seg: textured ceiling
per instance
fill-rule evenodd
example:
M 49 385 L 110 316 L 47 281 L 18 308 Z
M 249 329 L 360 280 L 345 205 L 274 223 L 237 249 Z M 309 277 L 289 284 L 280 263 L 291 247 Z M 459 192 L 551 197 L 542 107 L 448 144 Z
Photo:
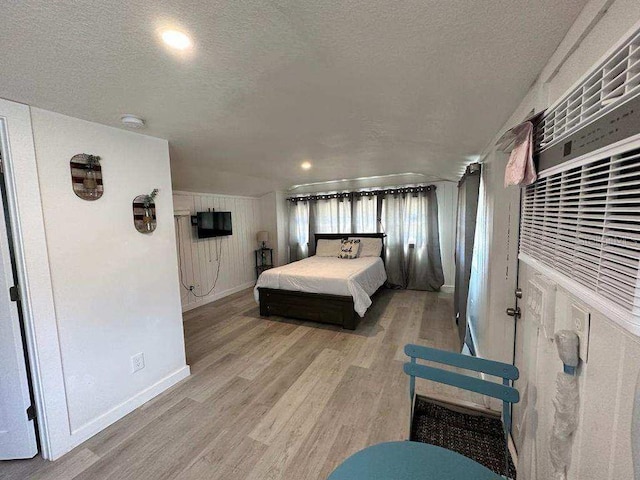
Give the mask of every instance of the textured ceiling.
M 515 108 L 580 11 L 586 0 L 465 0 L 344 0 L 169 1 L 163 0 L 3 1 L 0 19 L 0 97 L 117 127 L 121 113 L 140 114 L 149 123 L 144 133 L 169 139 L 175 189 L 256 195 L 295 184 L 376 175 L 413 172 L 438 178 L 457 179 L 465 164 L 480 151 Z M 159 41 L 158 29 L 175 26 L 189 33 L 196 44 L 187 55 L 167 51 Z M 298 168 L 303 159 L 313 162 L 310 172 Z

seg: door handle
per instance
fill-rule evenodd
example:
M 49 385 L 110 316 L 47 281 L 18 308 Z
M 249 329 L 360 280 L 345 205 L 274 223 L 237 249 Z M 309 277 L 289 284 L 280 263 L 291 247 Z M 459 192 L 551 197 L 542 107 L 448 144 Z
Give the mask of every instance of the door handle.
M 513 317 L 517 318 L 520 317 L 521 313 L 521 311 L 519 307 L 514 307 L 516 308 L 507 308 L 506 310 L 506 314 Z
M 523 296 L 523 292 L 521 288 L 516 288 L 515 293 L 516 298 L 521 299 Z

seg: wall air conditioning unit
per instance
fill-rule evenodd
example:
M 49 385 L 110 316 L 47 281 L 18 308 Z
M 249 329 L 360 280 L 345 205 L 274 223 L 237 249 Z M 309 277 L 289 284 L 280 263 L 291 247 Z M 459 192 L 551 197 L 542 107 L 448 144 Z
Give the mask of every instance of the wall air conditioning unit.
M 632 333 L 640 336 L 640 29 L 610 51 L 602 61 L 546 112 L 536 129 L 537 137 L 539 180 L 524 191 L 521 222 L 520 259 L 531 264 L 586 303 L 597 309 Z

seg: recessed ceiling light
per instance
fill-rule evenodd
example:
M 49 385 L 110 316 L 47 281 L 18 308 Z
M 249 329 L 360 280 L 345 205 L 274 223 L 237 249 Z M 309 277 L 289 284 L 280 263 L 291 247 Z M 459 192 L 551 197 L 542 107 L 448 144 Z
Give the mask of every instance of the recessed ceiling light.
M 145 126 L 145 121 L 141 118 L 135 115 L 127 114 L 121 115 L 121 121 L 124 126 L 128 128 L 137 129 L 141 128 Z
M 309 161 L 305 161 L 300 165 L 302 169 L 307 170 L 309 170 L 311 167 L 312 166 L 310 162 Z
M 161 35 L 164 43 L 170 47 L 177 50 L 184 50 L 189 49 L 192 45 L 192 41 L 189 36 L 182 32 L 175 30 L 164 30 Z

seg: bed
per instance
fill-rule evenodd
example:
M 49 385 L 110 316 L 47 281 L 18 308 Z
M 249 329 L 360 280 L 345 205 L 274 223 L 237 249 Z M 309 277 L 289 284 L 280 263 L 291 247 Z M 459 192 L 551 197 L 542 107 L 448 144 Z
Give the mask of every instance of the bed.
M 317 247 L 319 240 L 336 240 L 355 237 L 362 238 L 379 238 L 382 242 L 380 257 L 367 257 L 352 259 L 342 259 L 335 257 L 322 257 L 314 256 L 263 272 L 258 279 L 254 291 L 256 300 L 260 304 L 260 316 L 277 315 L 337 325 L 354 331 L 360 319 L 372 303 L 371 297 L 387 280 L 384 264 L 384 234 L 373 233 L 363 234 L 353 233 L 351 234 L 316 234 L 314 240 Z

